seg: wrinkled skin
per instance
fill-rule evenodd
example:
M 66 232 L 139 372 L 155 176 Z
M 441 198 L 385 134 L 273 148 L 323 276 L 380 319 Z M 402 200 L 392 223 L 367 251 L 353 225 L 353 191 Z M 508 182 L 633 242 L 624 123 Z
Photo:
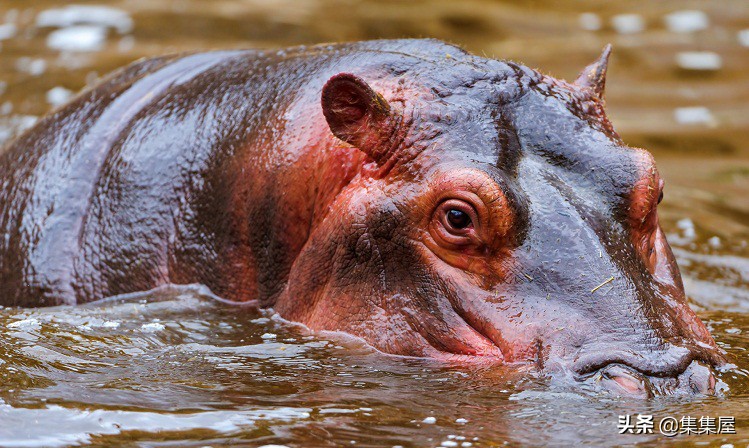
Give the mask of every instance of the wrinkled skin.
M 273 307 L 282 316 L 315 329 L 347 332 L 390 354 L 468 361 L 526 364 L 562 378 L 598 384 L 619 394 L 647 397 L 659 393 L 713 393 L 716 381 L 710 368 L 725 364 L 722 352 L 687 304 L 678 268 L 658 222 L 656 209 L 663 186 L 650 153 L 624 145 L 602 110 L 606 56 L 586 69 L 576 83 L 561 82 L 519 65 L 472 56 L 455 47 L 429 40 L 367 42 L 273 52 L 235 51 L 166 57 L 138 62 L 114 74 L 42 120 L 10 145 L 0 159 L 1 204 L 0 277 L 4 305 L 33 306 L 80 303 L 166 284 L 203 283 L 224 299 Z

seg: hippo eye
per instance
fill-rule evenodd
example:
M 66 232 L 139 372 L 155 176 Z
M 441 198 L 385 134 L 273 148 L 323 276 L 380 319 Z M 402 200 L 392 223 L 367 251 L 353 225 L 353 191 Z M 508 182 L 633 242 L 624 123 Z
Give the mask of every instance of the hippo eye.
M 434 223 L 438 225 L 437 231 L 442 241 L 458 246 L 468 245 L 476 241 L 477 227 L 479 223 L 478 218 L 478 214 L 474 206 L 470 203 L 461 199 L 449 199 L 440 204 L 436 211 Z
M 448 222 L 453 228 L 458 229 L 464 229 L 470 226 L 472 223 L 471 217 L 468 214 L 461 210 L 455 209 L 451 209 L 447 211 L 447 215 L 446 217 Z

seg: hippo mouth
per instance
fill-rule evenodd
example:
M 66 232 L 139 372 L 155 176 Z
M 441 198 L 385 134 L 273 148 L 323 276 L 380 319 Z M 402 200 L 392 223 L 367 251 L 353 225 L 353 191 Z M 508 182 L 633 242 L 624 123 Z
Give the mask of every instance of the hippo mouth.
M 572 371 L 577 381 L 597 389 L 602 389 L 616 395 L 643 398 L 650 398 L 660 395 L 713 395 L 722 390 L 725 385 L 716 378 L 714 371 L 726 365 L 726 359 L 713 348 L 709 351 L 706 347 L 688 348 L 673 346 L 668 350 L 655 353 L 648 358 L 630 353 L 608 353 L 602 352 L 592 353 L 581 357 L 572 365 Z

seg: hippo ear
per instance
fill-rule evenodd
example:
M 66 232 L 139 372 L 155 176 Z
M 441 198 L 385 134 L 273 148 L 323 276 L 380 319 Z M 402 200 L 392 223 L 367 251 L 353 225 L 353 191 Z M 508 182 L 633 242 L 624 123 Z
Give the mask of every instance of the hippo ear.
M 591 89 L 599 98 L 603 99 L 604 97 L 605 81 L 608 62 L 612 48 L 611 44 L 607 44 L 602 53 L 598 59 L 583 70 L 575 81 L 574 84 L 578 86 Z
M 322 105 L 323 113 L 332 132 L 339 139 L 354 146 L 369 155 L 381 166 L 389 157 L 388 150 L 393 146 L 387 144 L 387 140 L 392 136 L 396 122 L 390 106 L 386 100 L 359 77 L 346 73 L 340 73 L 328 80 L 322 91 Z

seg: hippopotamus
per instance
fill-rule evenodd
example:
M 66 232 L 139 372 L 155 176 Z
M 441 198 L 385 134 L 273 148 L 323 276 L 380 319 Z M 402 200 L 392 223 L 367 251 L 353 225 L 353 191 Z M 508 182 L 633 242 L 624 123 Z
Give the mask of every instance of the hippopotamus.
M 624 144 L 603 109 L 605 77 L 610 47 L 573 82 L 556 79 L 516 63 L 479 57 L 441 41 L 416 39 L 359 42 L 273 50 L 219 51 L 164 56 L 138 61 L 102 79 L 9 143 L 0 159 L 0 229 L 0 303 L 7 306 L 73 305 L 167 285 L 202 284 L 223 299 L 272 309 L 281 317 L 316 330 L 354 335 L 385 354 L 439 359 L 446 362 L 519 365 L 581 385 L 595 383 L 617 394 L 642 398 L 660 394 L 714 394 L 717 370 L 727 363 L 725 355 L 688 304 L 677 265 L 656 215 L 665 185 L 649 152 Z

